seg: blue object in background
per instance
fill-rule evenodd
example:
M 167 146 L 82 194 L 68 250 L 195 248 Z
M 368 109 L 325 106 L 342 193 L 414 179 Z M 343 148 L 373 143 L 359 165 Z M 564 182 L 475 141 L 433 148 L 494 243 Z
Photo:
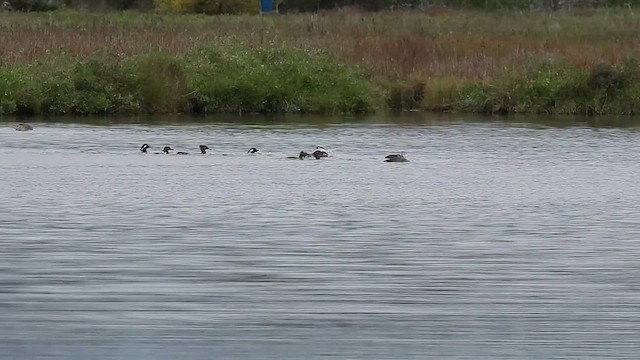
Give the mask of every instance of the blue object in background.
M 273 11 L 273 0 L 260 0 L 261 2 L 261 12 L 264 13 L 268 13 Z

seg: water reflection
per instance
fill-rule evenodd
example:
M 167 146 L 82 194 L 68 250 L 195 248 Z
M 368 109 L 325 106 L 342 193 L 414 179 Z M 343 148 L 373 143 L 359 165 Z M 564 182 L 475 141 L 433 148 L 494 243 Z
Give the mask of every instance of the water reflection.
M 324 127 L 340 125 L 369 124 L 424 125 L 460 124 L 469 123 L 495 123 L 513 125 L 519 124 L 541 129 L 552 128 L 586 127 L 599 128 L 635 128 L 640 127 L 640 117 L 626 116 L 609 116 L 533 115 L 527 114 L 493 115 L 438 113 L 406 112 L 396 112 L 386 115 L 325 116 L 298 114 L 252 114 L 240 115 L 218 114 L 201 115 L 185 114 L 159 114 L 137 115 L 103 116 L 26 117 L 0 117 L 0 123 L 14 123 L 23 122 L 73 124 L 83 124 L 101 126 L 108 126 L 130 124 L 169 125 L 224 124 L 267 126 L 275 125 L 308 126 Z

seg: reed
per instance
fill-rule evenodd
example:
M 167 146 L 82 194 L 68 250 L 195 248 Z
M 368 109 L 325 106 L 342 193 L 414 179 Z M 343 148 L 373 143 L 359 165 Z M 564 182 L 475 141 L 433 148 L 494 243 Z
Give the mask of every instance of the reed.
M 468 106 L 473 90 L 504 86 L 505 92 L 512 91 L 506 86 L 528 78 L 543 66 L 557 66 L 561 69 L 568 68 L 586 78 L 602 62 L 621 70 L 626 60 L 640 57 L 640 16 L 633 8 L 565 11 L 556 13 L 534 12 L 479 12 L 433 8 L 423 12 L 394 12 L 366 13 L 351 9 L 319 13 L 262 17 L 256 16 L 224 16 L 174 15 L 128 12 L 120 13 L 90 14 L 64 11 L 40 14 L 4 14 L 0 19 L 0 31 L 4 34 L 0 46 L 0 66 L 6 69 L 36 63 L 52 53 L 63 53 L 72 57 L 86 58 L 94 55 L 122 59 L 150 53 L 159 53 L 176 59 L 192 54 L 204 45 L 223 47 L 231 44 L 256 53 L 270 49 L 293 49 L 309 54 L 324 54 L 339 61 L 334 63 L 367 69 L 375 83 L 386 95 L 388 106 L 398 108 L 455 109 L 477 111 L 482 107 Z M 293 109 L 279 104 L 275 109 L 287 111 Z M 568 111 L 569 107 L 554 107 L 553 111 Z M 509 112 L 530 107 L 508 107 Z

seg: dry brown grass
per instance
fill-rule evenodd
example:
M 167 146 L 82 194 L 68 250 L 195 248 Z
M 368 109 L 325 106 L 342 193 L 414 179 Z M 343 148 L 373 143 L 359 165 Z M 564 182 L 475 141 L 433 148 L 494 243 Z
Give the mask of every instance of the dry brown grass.
M 426 83 L 429 90 L 426 95 L 427 102 L 444 102 L 454 89 L 471 82 L 492 78 L 499 73 L 527 69 L 546 61 L 562 61 L 585 68 L 601 62 L 619 64 L 626 58 L 638 56 L 640 48 L 640 15 L 631 9 L 603 10 L 585 12 L 488 14 L 435 8 L 423 13 L 395 12 L 368 14 L 353 10 L 334 12 L 269 17 L 249 16 L 220 16 L 216 17 L 128 13 L 120 14 L 88 14 L 64 12 L 47 14 L 0 13 L 0 58 L 3 64 L 33 62 L 47 53 L 60 51 L 81 55 L 99 52 L 113 56 L 125 56 L 159 50 L 171 54 L 183 54 L 204 44 L 219 43 L 241 43 L 249 47 L 280 46 L 326 51 L 349 63 L 364 65 L 381 83 Z

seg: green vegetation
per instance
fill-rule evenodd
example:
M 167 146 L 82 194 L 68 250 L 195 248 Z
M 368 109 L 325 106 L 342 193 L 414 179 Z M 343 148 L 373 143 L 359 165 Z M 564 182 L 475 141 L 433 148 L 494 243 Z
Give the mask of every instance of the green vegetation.
M 275 16 L 227 15 L 216 16 L 129 12 L 93 14 L 69 11 L 34 13 L 6 12 L 0 19 L 0 31 L 5 39 L 0 44 L 0 113 L 222 112 L 300 112 L 345 113 L 368 112 L 386 108 L 499 113 L 634 114 L 640 101 L 640 36 L 640 15 L 634 8 L 590 9 L 555 12 L 481 12 L 432 7 L 422 11 L 363 12 L 352 8 L 329 12 Z
M 273 4 L 281 13 L 330 10 L 348 7 L 369 11 L 376 11 L 406 9 L 423 9 L 430 6 L 444 6 L 457 9 L 469 9 L 494 11 L 543 9 L 550 10 L 557 10 L 565 8 L 635 6 L 640 5 L 640 0 L 486 0 L 335 0 L 273 0 Z M 259 12 L 259 0 L 5 0 L 9 7 L 21 11 L 46 11 L 65 8 L 80 10 L 157 10 L 184 13 L 219 14 L 253 14 Z
M 620 114 L 629 115 L 636 114 L 640 106 L 640 69 L 637 62 L 633 60 L 618 68 L 605 64 L 600 64 L 587 71 L 565 64 L 544 64 L 532 71 L 496 79 L 492 82 L 477 84 L 466 87 L 456 96 L 455 108 L 469 112 L 496 113 L 589 114 Z
M 99 54 L 81 58 L 63 54 L 47 55 L 33 63 L 0 69 L 0 113 L 53 114 L 78 114 L 164 112 L 305 112 L 328 113 L 360 113 L 374 111 L 382 101 L 377 89 L 364 73 L 340 64 L 327 55 L 294 50 L 274 49 L 262 49 L 252 51 L 239 47 L 226 46 L 202 48 L 179 57 L 160 54 L 137 55 L 120 59 L 106 54 Z

